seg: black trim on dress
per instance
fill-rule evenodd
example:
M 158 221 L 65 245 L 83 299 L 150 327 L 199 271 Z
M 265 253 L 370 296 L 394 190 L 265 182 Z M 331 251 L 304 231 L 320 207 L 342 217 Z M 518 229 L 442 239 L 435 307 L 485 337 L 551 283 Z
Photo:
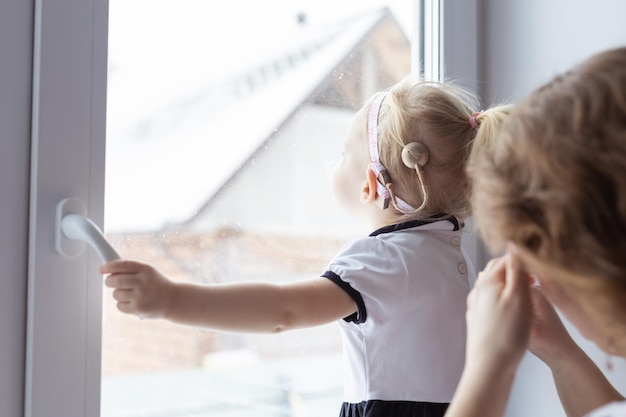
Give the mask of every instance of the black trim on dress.
M 382 227 L 376 230 L 368 236 L 373 237 L 384 233 L 388 233 L 397 231 L 421 226 L 433 223 L 437 221 L 444 220 L 448 220 L 453 224 L 454 228 L 453 230 L 456 231 L 460 230 L 461 226 L 459 222 L 455 217 L 450 215 L 446 213 L 438 213 L 440 214 L 433 215 L 426 218 L 409 221 L 405 222 Z
M 367 314 L 365 306 L 364 301 L 360 293 L 356 290 L 348 283 L 343 281 L 340 276 L 335 273 L 331 271 L 325 271 L 321 276 L 329 279 L 343 289 L 355 302 L 357 306 L 357 311 L 351 315 L 344 318 L 344 321 L 349 322 L 353 322 L 356 324 L 360 324 L 365 322 L 367 318 Z
M 443 417 L 450 403 L 438 403 L 405 401 L 394 401 L 370 400 L 359 403 L 343 403 L 340 413 L 340 417 Z

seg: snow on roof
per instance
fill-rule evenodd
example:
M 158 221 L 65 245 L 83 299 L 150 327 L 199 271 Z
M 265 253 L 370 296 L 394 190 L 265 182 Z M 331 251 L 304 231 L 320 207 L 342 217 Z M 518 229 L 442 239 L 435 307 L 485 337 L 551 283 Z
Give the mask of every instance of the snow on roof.
M 132 13 L 127 13 L 116 31 L 115 21 L 112 17 L 110 42 L 105 226 L 107 231 L 134 231 L 157 230 L 170 223 L 182 222 L 190 218 L 278 127 L 355 46 L 386 12 L 382 8 L 333 25 L 279 27 L 271 22 L 264 22 L 267 30 L 257 31 L 246 25 L 245 43 L 235 48 L 227 41 L 235 25 L 224 25 L 210 36 L 220 38 L 216 45 L 200 29 L 206 22 L 191 19 L 182 33 L 169 31 L 166 24 L 182 17 L 167 15 L 145 17 L 146 9 L 136 8 L 145 19 L 133 20 Z M 136 37 L 123 35 L 133 31 L 141 33 Z

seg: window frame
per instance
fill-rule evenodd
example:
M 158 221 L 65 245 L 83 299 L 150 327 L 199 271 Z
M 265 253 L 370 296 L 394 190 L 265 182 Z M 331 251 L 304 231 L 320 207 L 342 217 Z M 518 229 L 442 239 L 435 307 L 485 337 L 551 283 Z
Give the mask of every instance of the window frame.
M 102 281 L 96 270 L 100 262 L 93 251 L 83 249 L 82 254 L 72 258 L 65 257 L 55 251 L 55 214 L 58 202 L 67 197 L 77 198 L 84 203 L 87 215 L 98 224 L 102 224 L 104 200 L 104 162 L 106 101 L 108 0 L 58 0 L 53 3 L 37 0 L 34 4 L 30 185 L 27 321 L 26 332 L 24 413 L 27 417 L 65 416 L 97 416 L 100 412 L 100 364 Z
M 29 156 L 32 52 L 32 25 L 33 3 L 23 0 L 3 0 L 0 4 L 0 52 L 3 58 L 0 62 L 0 124 L 2 128 L 2 139 L 0 143 L 0 191 L 4 197 L 0 206 L 0 225 L 2 244 L 0 263 L 3 272 L 0 284 L 0 327 L 3 337 L 0 353 L 0 415 L 23 416 L 25 331 L 26 323 L 26 299 L 28 204 Z

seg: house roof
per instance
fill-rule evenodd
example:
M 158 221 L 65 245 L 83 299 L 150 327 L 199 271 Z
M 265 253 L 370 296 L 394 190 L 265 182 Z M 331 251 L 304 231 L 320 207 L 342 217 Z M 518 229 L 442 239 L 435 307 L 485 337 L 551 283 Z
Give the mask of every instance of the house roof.
M 377 8 L 331 24 L 286 25 L 286 27 L 257 31 L 247 25 L 246 42 L 240 49 L 225 49 L 226 42 L 207 42 L 207 36 L 192 21 L 182 35 L 163 29 L 163 21 L 153 18 L 154 32 L 145 27 L 145 33 L 135 41 L 125 38 L 112 27 L 109 78 L 107 160 L 105 227 L 107 231 L 134 231 L 157 230 L 171 223 L 180 223 L 190 218 L 246 161 L 369 32 L 388 13 L 387 9 Z M 213 36 L 230 37 L 229 29 L 242 30 L 231 24 L 222 26 Z M 177 18 L 164 16 L 165 21 Z

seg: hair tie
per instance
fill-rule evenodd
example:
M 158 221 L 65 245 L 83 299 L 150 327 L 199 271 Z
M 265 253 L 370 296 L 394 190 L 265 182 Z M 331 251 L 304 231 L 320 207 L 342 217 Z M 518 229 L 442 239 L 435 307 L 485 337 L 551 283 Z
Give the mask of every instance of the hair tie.
M 474 112 L 469 119 L 469 122 L 472 128 L 477 129 L 479 129 L 480 125 L 480 123 L 475 118 L 481 114 L 481 112 Z

